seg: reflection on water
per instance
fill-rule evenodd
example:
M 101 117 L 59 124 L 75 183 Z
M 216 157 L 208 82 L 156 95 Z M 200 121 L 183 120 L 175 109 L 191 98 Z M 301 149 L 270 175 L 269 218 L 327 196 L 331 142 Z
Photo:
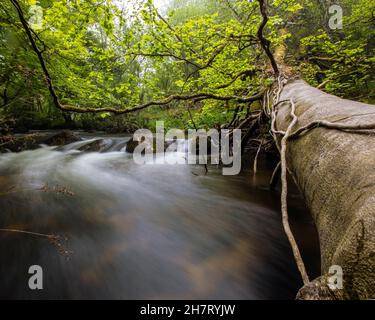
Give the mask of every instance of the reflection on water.
M 204 169 L 198 166 L 178 165 L 136 165 L 125 151 L 126 138 L 107 138 L 102 141 L 101 152 L 81 152 L 76 150 L 87 142 L 79 142 L 60 148 L 46 147 L 31 151 L 0 155 L 0 228 L 14 228 L 43 233 L 65 235 L 68 239 L 63 245 L 71 252 L 67 257 L 46 239 L 30 235 L 0 232 L 0 298 L 30 298 L 179 299 L 252 299 L 293 298 L 301 284 L 287 241 L 283 233 L 278 205 L 279 195 L 266 190 L 270 171 L 261 171 L 254 182 L 248 173 L 240 176 L 222 176 L 219 168 L 210 167 L 208 175 L 203 175 Z M 300 242 L 310 273 L 317 274 L 319 262 L 315 231 L 299 197 L 291 197 L 291 214 L 294 219 L 294 228 Z M 28 288 L 28 267 L 35 264 L 42 266 L 44 273 L 44 290 L 32 291 Z M 67 189 L 74 194 L 53 191 L 54 186 Z M 46 184 L 51 187 L 44 191 L 39 189 Z

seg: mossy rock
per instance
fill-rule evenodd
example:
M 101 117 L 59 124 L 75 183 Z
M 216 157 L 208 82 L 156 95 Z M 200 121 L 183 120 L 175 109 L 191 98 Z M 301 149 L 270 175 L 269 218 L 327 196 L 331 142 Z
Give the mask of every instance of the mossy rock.
M 31 135 L 19 136 L 21 137 L 11 135 L 5 136 L 0 137 L 0 151 L 3 152 L 21 152 L 21 151 L 37 149 L 43 136 L 42 136 L 38 134 L 29 134 Z
M 126 152 L 130 153 L 134 153 L 135 148 L 142 142 L 137 141 L 132 138 L 127 142 L 126 148 Z M 149 148 L 153 150 L 153 153 L 156 153 L 156 140 L 154 137 L 153 142 L 153 146 L 149 145 Z M 165 141 L 164 144 L 164 151 L 166 151 L 169 146 L 174 142 L 172 141 Z
M 81 138 L 77 135 L 71 131 L 65 130 L 61 132 L 60 132 L 49 137 L 43 141 L 41 142 L 43 143 L 50 146 L 59 146 L 69 144 L 81 140 Z

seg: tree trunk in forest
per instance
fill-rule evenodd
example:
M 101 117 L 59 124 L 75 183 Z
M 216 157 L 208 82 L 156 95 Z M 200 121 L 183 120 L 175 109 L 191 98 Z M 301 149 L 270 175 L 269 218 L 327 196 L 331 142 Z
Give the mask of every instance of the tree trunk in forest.
M 322 276 L 301 289 L 297 297 L 301 299 L 333 299 L 337 298 L 368 299 L 375 299 L 375 140 L 374 131 L 337 130 L 318 126 L 302 135 L 289 140 L 286 153 L 288 170 L 295 180 L 303 195 L 317 227 L 320 242 L 322 266 Z M 290 80 L 281 91 L 280 101 L 292 99 L 295 104 L 298 120 L 292 132 L 316 120 L 327 120 L 334 123 L 354 126 L 375 123 L 375 106 L 343 99 L 330 95 L 310 86 L 302 80 Z M 335 291 L 328 288 L 326 281 L 329 269 L 333 264 L 343 268 L 343 290 Z M 280 103 L 276 118 L 277 130 L 286 130 L 291 120 L 289 103 Z

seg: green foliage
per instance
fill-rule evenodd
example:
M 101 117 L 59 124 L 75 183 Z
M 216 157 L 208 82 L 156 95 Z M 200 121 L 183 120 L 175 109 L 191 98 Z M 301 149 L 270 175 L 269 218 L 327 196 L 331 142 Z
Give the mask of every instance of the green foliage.
M 128 2 L 90 0 L 82 1 L 58 0 L 42 0 L 37 3 L 43 8 L 42 25 L 35 30 L 35 41 L 42 51 L 61 102 L 65 104 L 84 107 L 99 107 L 130 108 L 151 100 L 160 100 L 172 94 L 187 94 L 201 92 L 223 96 L 249 96 L 262 90 L 274 80 L 267 58 L 256 37 L 261 19 L 258 1 L 238 0 L 205 0 L 171 1 L 166 12 L 158 12 L 150 0 L 135 0 Z M 327 23 L 329 16 L 325 2 L 304 0 L 269 0 L 270 20 L 265 29 L 265 35 L 272 43 L 271 48 L 277 58 L 282 57 L 293 73 L 299 73 L 314 86 L 326 82 L 325 91 L 348 98 L 369 101 L 374 100 L 374 2 L 369 0 L 340 0 L 344 10 L 344 29 L 330 30 Z M 202 128 L 230 122 L 236 107 L 232 102 L 205 100 L 192 103 L 174 102 L 169 105 L 148 109 L 130 116 L 115 117 L 109 114 L 65 116 L 53 106 L 39 62 L 20 24 L 16 11 L 10 1 L 1 1 L 0 9 L 0 116 L 14 118 L 23 126 L 40 127 L 71 125 L 70 118 L 79 127 L 101 128 L 123 126 L 124 130 L 132 130 L 140 126 L 152 127 L 155 120 L 164 119 L 167 127 L 185 128 L 194 126 L 186 108 L 190 108 L 194 123 Z M 19 0 L 28 20 L 29 9 L 38 2 Z
M 292 63 L 296 65 L 296 69 L 314 86 L 324 82 L 326 91 L 333 94 L 355 100 L 361 100 L 366 102 L 373 101 L 374 97 L 374 40 L 375 21 L 374 17 L 375 5 L 374 1 L 360 0 L 344 0 L 340 2 L 344 13 L 342 29 L 331 30 L 327 25 L 328 18 L 328 8 L 318 4 L 306 4 L 300 17 L 296 21 L 296 25 L 291 27 L 290 32 L 294 35 L 289 47 L 295 50 L 293 56 Z

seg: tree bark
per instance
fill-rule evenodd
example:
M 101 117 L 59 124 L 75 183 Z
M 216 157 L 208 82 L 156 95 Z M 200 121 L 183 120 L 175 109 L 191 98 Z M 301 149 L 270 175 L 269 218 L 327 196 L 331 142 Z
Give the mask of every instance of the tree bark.
M 286 152 L 288 168 L 304 196 L 317 228 L 320 242 L 322 269 L 322 276 L 300 290 L 298 298 L 304 299 L 308 298 L 327 299 L 343 298 L 358 299 L 375 299 L 375 130 L 356 131 L 344 129 L 339 130 L 322 127 L 317 127 L 289 140 Z M 330 95 L 310 86 L 302 80 L 292 80 L 285 85 L 281 93 L 280 101 L 293 99 L 298 119 L 293 132 L 317 119 L 350 126 L 364 126 L 375 123 L 375 106 L 343 99 Z M 341 266 L 343 270 L 344 288 L 337 294 L 329 290 L 325 280 L 331 265 Z M 276 120 L 277 130 L 286 130 L 291 120 L 289 103 L 279 105 Z

